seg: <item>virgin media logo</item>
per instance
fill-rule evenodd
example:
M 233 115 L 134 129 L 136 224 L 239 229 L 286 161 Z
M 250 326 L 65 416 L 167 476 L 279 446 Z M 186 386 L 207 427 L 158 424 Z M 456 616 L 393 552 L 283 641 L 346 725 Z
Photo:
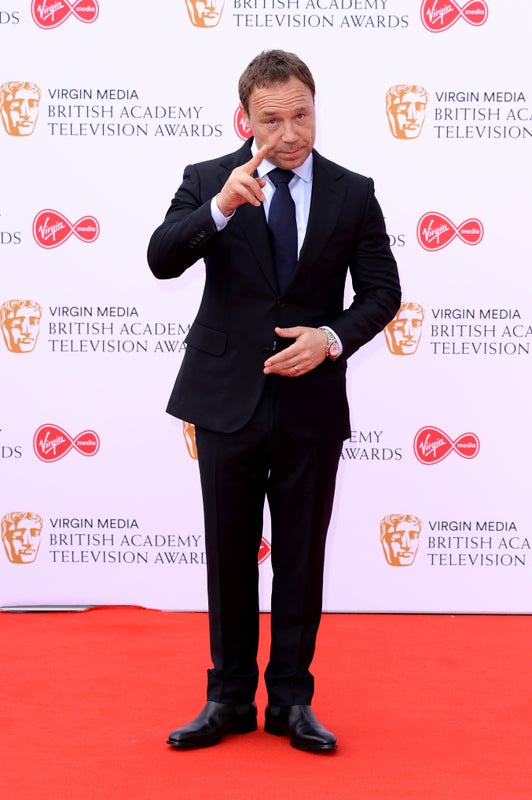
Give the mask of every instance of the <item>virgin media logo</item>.
M 461 7 L 453 0 L 423 0 L 420 13 L 422 22 L 425 28 L 431 32 L 441 32 L 450 28 L 461 18 L 473 26 L 481 26 L 486 22 L 488 15 L 488 6 L 484 0 L 471 0 Z
M 482 224 L 478 218 L 469 218 L 456 227 L 449 218 L 437 212 L 429 212 L 421 217 L 417 226 L 417 236 L 419 243 L 425 250 L 436 251 L 445 247 L 457 237 L 466 244 L 476 245 L 483 239 L 484 229 Z
M 61 427 L 51 424 L 46 424 L 39 427 L 34 434 L 33 443 L 34 451 L 38 458 L 46 462 L 52 462 L 57 461 L 67 455 L 72 449 L 76 449 L 82 456 L 94 456 L 100 448 L 100 440 L 96 431 L 88 430 L 83 431 L 73 438 Z
M 68 19 L 71 15 L 75 16 L 78 20 L 84 23 L 91 23 L 95 21 L 99 14 L 99 6 L 97 0 L 77 0 L 73 3 L 68 0 L 32 0 L 31 7 L 31 11 L 34 22 L 41 28 L 46 29 L 56 28 Z
M 236 110 L 234 116 L 233 122 L 235 131 L 237 135 L 240 139 L 245 140 L 252 136 L 252 130 L 245 120 L 241 109 L 239 105 Z
M 474 433 L 468 432 L 463 434 L 453 441 L 447 434 L 438 428 L 430 426 L 426 426 L 419 430 L 414 439 L 414 453 L 420 462 L 427 465 L 437 463 L 443 460 L 453 451 L 464 458 L 471 459 L 478 455 L 480 444 L 478 437 Z
M 94 216 L 85 216 L 72 224 L 60 213 L 51 209 L 44 209 L 38 213 L 34 219 L 32 228 L 35 241 L 42 247 L 48 249 L 54 248 L 64 243 L 73 235 L 85 243 L 92 243 L 98 238 L 100 231 L 99 223 Z
M 271 553 L 271 546 L 267 539 L 263 537 L 260 544 L 258 555 L 258 563 L 259 565 L 266 561 Z

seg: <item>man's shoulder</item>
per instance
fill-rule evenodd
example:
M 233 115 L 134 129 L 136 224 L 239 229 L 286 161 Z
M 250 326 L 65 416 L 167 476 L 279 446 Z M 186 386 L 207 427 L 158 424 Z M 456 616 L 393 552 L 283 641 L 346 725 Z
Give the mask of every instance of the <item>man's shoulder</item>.
M 358 184 L 365 185 L 372 182 L 372 179 L 347 167 L 329 159 L 314 150 L 313 156 L 314 166 L 314 171 L 326 173 L 332 178 L 338 179 L 343 177 Z

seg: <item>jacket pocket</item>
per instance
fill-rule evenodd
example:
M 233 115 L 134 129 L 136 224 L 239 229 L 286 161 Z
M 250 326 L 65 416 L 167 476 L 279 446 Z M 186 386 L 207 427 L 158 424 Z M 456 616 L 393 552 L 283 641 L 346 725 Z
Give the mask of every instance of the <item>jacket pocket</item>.
M 195 321 L 185 339 L 186 345 L 210 354 L 220 356 L 225 352 L 227 343 L 227 333 L 207 327 Z

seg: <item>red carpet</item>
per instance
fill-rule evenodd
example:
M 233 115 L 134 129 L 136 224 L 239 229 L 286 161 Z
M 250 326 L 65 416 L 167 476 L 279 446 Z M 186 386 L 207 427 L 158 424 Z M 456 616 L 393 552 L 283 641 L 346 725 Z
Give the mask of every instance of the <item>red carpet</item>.
M 327 798 L 371 800 L 512 800 L 532 798 L 532 756 L 530 752 L 532 705 L 530 666 L 532 659 L 532 618 L 520 616 L 325 615 L 314 667 L 317 691 L 313 707 L 320 720 L 338 735 L 339 751 L 326 756 L 293 750 L 287 740 L 263 732 L 227 737 L 218 747 L 180 753 L 164 745 L 167 732 L 198 714 L 204 700 L 204 679 L 208 660 L 206 615 L 162 612 L 130 608 L 105 608 L 81 612 L 1 613 L 0 796 L 3 800 L 192 800 L 209 798 L 239 800 L 310 800 Z M 268 616 L 262 616 L 261 668 L 266 664 Z M 260 719 L 265 701 L 262 685 L 258 699 Z

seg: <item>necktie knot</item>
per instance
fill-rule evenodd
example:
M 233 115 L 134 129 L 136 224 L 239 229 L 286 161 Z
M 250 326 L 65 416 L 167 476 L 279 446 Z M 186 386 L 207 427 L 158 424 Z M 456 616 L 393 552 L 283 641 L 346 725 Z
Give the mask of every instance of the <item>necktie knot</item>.
M 269 177 L 273 183 L 275 187 L 282 183 L 288 184 L 294 176 L 295 173 L 293 171 L 276 168 L 267 173 Z

